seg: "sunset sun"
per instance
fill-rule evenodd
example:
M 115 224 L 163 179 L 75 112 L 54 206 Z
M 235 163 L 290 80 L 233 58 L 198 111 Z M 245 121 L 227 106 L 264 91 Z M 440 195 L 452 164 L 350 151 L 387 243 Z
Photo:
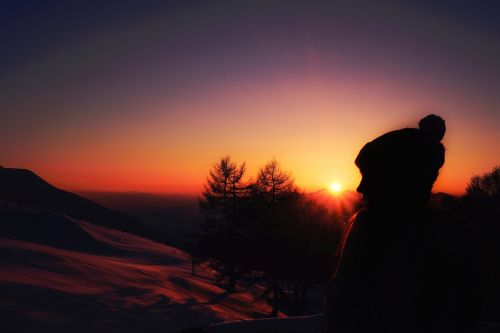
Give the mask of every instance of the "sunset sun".
M 330 189 L 331 192 L 335 194 L 339 194 L 342 190 L 342 186 L 337 182 L 335 182 L 331 184 L 329 189 Z

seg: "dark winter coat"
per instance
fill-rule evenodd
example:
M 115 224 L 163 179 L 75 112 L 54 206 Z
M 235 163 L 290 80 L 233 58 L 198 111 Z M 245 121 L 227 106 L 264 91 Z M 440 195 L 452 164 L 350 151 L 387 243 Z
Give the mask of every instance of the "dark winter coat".
M 340 263 L 328 289 L 325 304 L 325 310 L 328 332 L 335 333 L 373 333 L 440 332 L 471 332 L 476 321 L 480 305 L 481 267 L 479 244 L 474 230 L 461 221 L 431 209 L 423 209 L 416 212 L 395 212 L 391 216 L 370 211 L 362 211 L 355 217 L 342 250 Z

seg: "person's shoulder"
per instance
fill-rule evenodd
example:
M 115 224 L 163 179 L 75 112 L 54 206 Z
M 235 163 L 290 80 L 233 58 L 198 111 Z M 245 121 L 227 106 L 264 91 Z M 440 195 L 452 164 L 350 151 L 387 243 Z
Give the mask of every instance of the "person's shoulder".
M 338 251 L 337 255 L 340 257 L 344 251 L 344 249 L 348 243 L 359 243 L 360 239 L 365 237 L 364 234 L 366 234 L 365 230 L 366 223 L 368 219 L 368 210 L 363 209 L 356 212 L 347 222 L 345 226 L 341 240 L 339 244 Z
M 356 230 L 363 229 L 370 219 L 370 214 L 368 210 L 366 209 L 362 209 L 358 211 L 349 219 L 348 223 L 347 230 L 349 233 L 356 232 Z
M 351 217 L 351 222 L 362 221 L 366 221 L 368 218 L 369 213 L 367 209 L 362 209 L 358 211 Z

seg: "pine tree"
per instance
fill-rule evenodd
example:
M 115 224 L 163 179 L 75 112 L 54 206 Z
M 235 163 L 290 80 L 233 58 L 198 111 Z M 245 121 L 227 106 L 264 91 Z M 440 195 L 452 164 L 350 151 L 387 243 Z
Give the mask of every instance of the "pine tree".
M 287 245 L 288 237 L 284 234 L 289 231 L 290 222 L 294 219 L 292 211 L 298 195 L 293 179 L 290 174 L 282 170 L 275 158 L 260 169 L 256 181 L 254 185 L 258 196 L 263 200 L 261 220 L 261 231 L 263 239 L 262 244 L 263 251 L 266 253 L 265 264 L 268 277 L 267 285 L 269 294 L 271 295 L 272 315 L 277 316 L 279 309 L 280 300 L 283 293 L 280 281 L 280 275 L 283 275 L 284 269 L 284 264 L 286 260 Z
M 256 184 L 258 191 L 265 195 L 272 206 L 276 206 L 279 198 L 294 192 L 295 188 L 294 180 L 289 173 L 282 170 L 276 159 L 272 159 L 265 166 L 261 168 L 258 174 Z
M 201 244 L 202 252 L 213 259 L 214 266 L 220 273 L 222 278 L 229 277 L 229 291 L 235 291 L 236 275 L 235 267 L 237 259 L 237 234 L 236 226 L 238 219 L 238 212 L 241 200 L 244 195 L 246 189 L 243 179 L 246 169 L 245 163 L 238 166 L 235 162 L 232 162 L 229 156 L 222 158 L 212 167 L 206 180 L 202 197 L 199 202 L 200 208 L 205 218 L 201 240 Z

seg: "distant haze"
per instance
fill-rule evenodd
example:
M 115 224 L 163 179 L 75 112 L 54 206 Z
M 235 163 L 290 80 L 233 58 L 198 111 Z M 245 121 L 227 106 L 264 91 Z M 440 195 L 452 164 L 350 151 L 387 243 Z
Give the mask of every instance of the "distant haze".
M 126 193 L 112 192 L 90 192 L 79 192 L 79 194 L 95 201 L 109 208 L 119 211 L 136 218 L 145 224 L 163 233 L 169 244 L 186 249 L 190 249 L 195 242 L 195 234 L 199 229 L 199 225 L 201 218 L 198 207 L 198 199 L 196 196 L 182 195 L 163 195 L 146 193 L 130 192 Z

